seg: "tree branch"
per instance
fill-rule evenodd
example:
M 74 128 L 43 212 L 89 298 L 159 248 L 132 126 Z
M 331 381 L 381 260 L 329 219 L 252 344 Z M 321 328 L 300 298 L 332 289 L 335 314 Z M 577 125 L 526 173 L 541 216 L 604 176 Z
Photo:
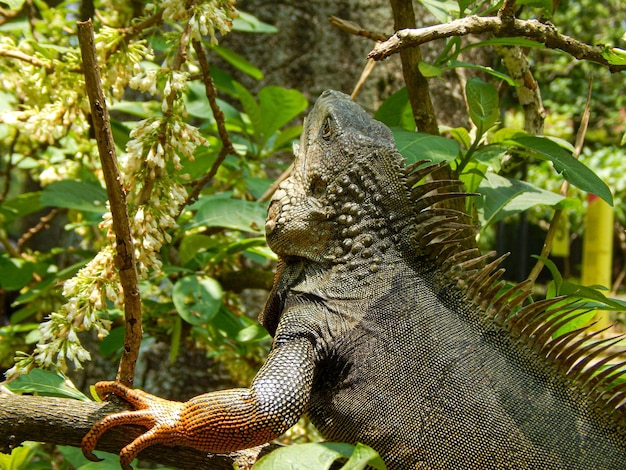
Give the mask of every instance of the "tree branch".
M 108 111 L 102 87 L 94 42 L 94 34 L 91 19 L 83 22 L 78 22 L 78 37 L 81 50 L 86 87 L 89 98 L 95 135 L 112 216 L 112 225 L 116 240 L 116 262 L 124 295 L 125 331 L 124 346 L 116 380 L 128 386 L 132 386 L 142 333 L 141 312 L 141 303 L 138 284 L 138 277 L 126 201 L 126 197 L 117 163 L 115 145 L 111 130 Z
M 606 66 L 612 72 L 626 70 L 626 65 L 612 65 L 602 56 L 602 46 L 592 46 L 565 35 L 560 34 L 555 26 L 548 23 L 543 23 L 537 20 L 521 20 L 516 18 L 482 17 L 473 15 L 453 21 L 449 23 L 415 29 L 403 29 L 398 31 L 386 41 L 375 46 L 367 57 L 377 60 L 381 60 L 404 49 L 417 46 L 435 40 L 455 36 L 462 36 L 490 32 L 497 36 L 507 37 L 527 37 L 543 44 L 548 48 L 561 50 L 580 60 L 586 60 Z
M 439 136 L 439 131 L 434 109 L 431 98 L 428 79 L 419 71 L 419 63 L 422 59 L 421 52 L 418 47 L 400 49 L 403 74 L 417 130 Z M 411 0 L 390 0 L 394 21 L 394 27 L 403 31 L 412 31 L 403 28 L 414 28 L 416 24 L 415 15 Z
M 205 87 L 205 93 L 215 119 L 218 130 L 218 134 L 222 143 L 222 147 L 215 161 L 207 174 L 195 183 L 187 198 L 185 206 L 195 201 L 206 184 L 213 179 L 219 168 L 228 154 L 237 155 L 227 130 L 226 127 L 224 114 L 217 103 L 217 91 L 211 75 L 207 57 L 201 43 L 193 39 L 192 44 L 197 56 L 201 71 L 201 77 Z
M 0 452 L 7 453 L 25 441 L 32 441 L 79 447 L 83 437 L 95 423 L 110 413 L 126 410 L 123 406 L 109 402 L 88 402 L 70 399 L 33 396 L 23 396 L 0 393 Z M 236 463 L 242 469 L 247 469 L 263 454 L 276 447 L 275 445 L 255 448 L 223 455 L 207 454 L 188 447 L 172 447 L 160 445 L 154 445 L 139 453 L 140 459 L 159 463 L 170 467 L 214 470 L 232 470 Z M 97 450 L 118 454 L 121 449 L 146 430 L 137 426 L 118 426 L 109 431 L 98 441 Z

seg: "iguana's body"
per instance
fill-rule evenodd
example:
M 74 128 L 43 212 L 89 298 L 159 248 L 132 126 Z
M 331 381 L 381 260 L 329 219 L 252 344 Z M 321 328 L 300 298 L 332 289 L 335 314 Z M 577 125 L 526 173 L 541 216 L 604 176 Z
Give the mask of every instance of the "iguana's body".
M 111 425 L 126 423 L 145 424 L 153 429 L 122 452 L 122 462 L 127 465 L 138 450 L 156 442 L 191 445 L 208 452 L 226 452 L 267 442 L 291 427 L 305 411 L 327 440 L 367 443 L 378 451 L 391 469 L 527 468 L 532 469 L 626 469 L 626 437 L 622 390 L 608 391 L 580 367 L 569 368 L 586 353 L 575 336 L 549 342 L 562 317 L 550 323 L 547 303 L 519 307 L 526 296 L 524 286 L 497 297 L 497 273 L 473 250 L 460 248 L 471 233 L 461 214 L 431 205 L 454 195 L 458 182 L 426 183 L 411 191 L 410 185 L 432 170 L 406 172 L 389 130 L 340 93 L 326 91 L 318 101 L 306 123 L 292 176 L 279 187 L 270 206 L 266 228 L 269 246 L 281 257 L 277 279 L 261 319 L 276 339 L 267 362 L 249 388 L 205 394 L 183 404 L 159 400 L 111 383 L 100 384 L 100 392 L 122 394 L 138 407 L 155 407 L 146 411 L 131 412 L 101 422 L 85 437 L 84 447 L 89 454 L 99 436 Z

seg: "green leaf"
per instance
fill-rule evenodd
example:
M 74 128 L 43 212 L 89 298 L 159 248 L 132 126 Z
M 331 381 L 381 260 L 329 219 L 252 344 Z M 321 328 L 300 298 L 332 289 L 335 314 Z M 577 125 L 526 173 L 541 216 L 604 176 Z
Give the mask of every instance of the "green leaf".
M 494 45 L 511 46 L 516 46 L 526 48 L 545 48 L 545 44 L 525 38 L 519 37 L 498 37 L 486 40 L 468 44 L 458 51 L 461 52 L 477 47 L 490 46 Z
M 120 470 L 119 455 L 102 451 L 96 451 L 95 454 L 100 460 L 97 462 L 90 462 L 82 453 L 80 448 L 68 446 L 56 446 L 56 448 L 63 456 L 66 462 L 71 464 L 76 470 Z M 131 463 L 134 469 L 138 467 L 135 466 L 137 462 L 135 458 Z M 167 470 L 160 467 L 163 470 Z
M 260 133 L 263 123 L 263 117 L 261 113 L 259 105 L 254 97 L 244 86 L 237 82 L 233 82 L 233 86 L 237 93 L 237 96 L 242 105 L 244 113 L 247 115 L 252 127 L 252 131 L 256 138 Z
M 293 142 L 298 140 L 302 132 L 302 125 L 297 125 L 282 130 L 275 138 L 272 143 L 272 152 L 277 152 L 283 150 L 291 150 L 292 144 Z
M 569 152 L 550 139 L 545 137 L 529 136 L 519 136 L 512 139 L 513 143 L 519 145 L 532 152 L 533 155 L 544 160 L 550 160 L 553 164 L 557 172 L 562 173 L 563 177 L 581 190 L 594 194 L 606 201 L 609 205 L 613 205 L 613 197 L 609 188 L 596 174 L 576 158 Z
M 99 350 L 100 354 L 104 357 L 110 357 L 120 352 L 124 346 L 125 328 L 124 326 L 120 326 L 111 329 L 108 335 L 102 339 L 99 343 Z
M 10 258 L 6 252 L 0 252 L 0 273 L 3 273 L 0 277 L 0 287 L 1 287 L 9 291 L 16 291 L 27 285 L 33 279 L 33 275 L 35 271 L 35 264 L 24 259 L 20 258 Z
M 179 253 L 180 261 L 181 265 L 185 265 L 195 257 L 197 253 L 205 250 L 216 245 L 217 241 L 212 237 L 203 234 L 191 233 L 183 237 L 180 244 Z
M 386 470 L 386 466 L 382 459 L 376 451 L 370 447 L 361 443 L 357 443 L 355 447 L 352 455 L 346 463 L 340 470 L 359 470 L 367 468 L 373 468 L 379 470 Z
M 447 23 L 458 9 L 458 5 L 456 1 L 448 0 L 420 0 L 420 3 L 441 23 Z
M 360 444 L 356 447 L 346 443 L 308 443 L 306 444 L 297 444 L 277 449 L 269 454 L 263 457 L 253 466 L 253 470 L 328 470 L 336 460 L 349 458 L 356 453 L 356 457 L 340 468 L 346 470 L 363 470 L 369 465 L 378 470 L 386 470 L 385 465 L 376 452 L 365 446 Z
M 38 211 L 42 207 L 40 202 L 41 196 L 41 191 L 37 191 L 18 195 L 17 197 L 5 200 L 0 206 L 0 212 L 4 217 L 4 222 L 8 224 L 16 219 Z
M 13 448 L 9 454 L 0 453 L 0 469 L 5 470 L 25 470 L 29 468 L 29 465 L 40 445 L 39 443 L 31 442 L 25 442 L 20 445 Z
M 307 108 L 308 102 L 302 93 L 297 90 L 274 86 L 270 86 L 261 89 L 258 95 L 260 108 L 260 113 L 262 117 L 261 125 L 258 129 L 260 147 L 262 148 L 274 133 L 289 122 L 296 117 Z
M 172 293 L 172 299 L 178 313 L 188 324 L 197 325 L 207 323 L 215 316 L 221 307 L 222 295 L 222 288 L 218 281 L 209 277 L 199 277 L 195 275 L 191 275 L 179 279 L 174 285 Z
M 606 46 L 602 52 L 602 56 L 612 65 L 626 65 L 626 50 L 618 48 Z
M 241 343 L 245 343 L 258 342 L 271 339 L 271 338 L 267 331 L 261 325 L 257 324 L 253 324 L 249 326 L 242 329 L 236 334 L 236 338 L 237 342 Z
M 444 71 L 441 67 L 434 65 L 428 63 L 423 61 L 419 61 L 418 66 L 419 70 L 423 76 L 428 78 L 437 77 L 441 75 Z
M 559 194 L 544 190 L 522 181 L 505 178 L 488 171 L 476 190 L 483 196 L 476 203 L 477 207 L 483 210 L 483 216 L 486 222 L 485 226 L 490 225 L 510 215 L 524 211 L 536 205 L 544 205 L 555 206 L 562 202 L 565 198 Z
M 212 46 L 212 48 L 217 54 L 237 69 L 257 80 L 261 80 L 263 77 L 262 71 L 248 61 L 243 57 L 230 49 L 217 45 Z
M 97 213 L 101 214 L 105 212 L 107 196 L 106 192 L 102 187 L 82 181 L 66 180 L 52 183 L 44 188 L 42 192 L 40 201 L 42 206 L 61 207 L 80 211 Z
M 248 232 L 257 233 L 264 233 L 265 221 L 267 209 L 265 203 L 254 202 L 237 199 L 231 199 L 223 194 L 210 196 L 203 196 L 190 208 L 198 210 L 191 222 L 190 228 L 201 226 L 214 227 L 221 227 Z
M 248 13 L 238 10 L 239 16 L 233 20 L 233 30 L 242 32 L 255 33 L 275 33 L 279 30 L 274 26 L 263 22 L 256 17 Z
M 19 377 L 13 381 L 4 385 L 10 390 L 16 393 L 35 393 L 43 396 L 47 396 L 71 398 L 83 401 L 90 401 L 88 397 L 74 387 L 68 385 L 65 378 L 53 372 L 40 369 L 33 369 L 27 374 Z
M 477 78 L 472 78 L 466 82 L 466 95 L 468 103 L 470 117 L 478 129 L 480 135 L 485 132 L 497 122 L 499 118 L 499 107 L 498 92 L 494 86 Z
M 9 10 L 17 11 L 21 9 L 25 1 L 26 0 L 2 0 L 2 3 L 4 3 L 9 6 Z
M 390 127 L 399 127 L 412 132 L 415 128 L 415 123 L 408 97 L 408 92 L 405 86 L 386 99 L 379 108 L 374 115 L 374 119 L 379 121 Z
M 512 78 L 505 74 L 490 67 L 480 65 L 476 64 L 459 61 L 454 60 L 450 62 L 449 66 L 445 67 L 444 72 L 450 69 L 459 67 L 464 68 L 469 68 L 482 71 L 495 77 L 505 81 L 512 86 L 516 86 L 516 82 Z
M 442 129 L 442 133 L 450 133 L 451 137 L 464 147 L 465 149 L 469 149 L 471 145 L 471 138 L 467 129 L 463 127 L 458 127 L 456 128 L 448 128 Z
M 398 150 L 407 161 L 411 163 L 421 160 L 430 160 L 436 163 L 442 161 L 452 161 L 458 156 L 460 148 L 458 143 L 454 140 L 430 134 L 406 131 L 407 130 L 396 128 L 391 128 Z

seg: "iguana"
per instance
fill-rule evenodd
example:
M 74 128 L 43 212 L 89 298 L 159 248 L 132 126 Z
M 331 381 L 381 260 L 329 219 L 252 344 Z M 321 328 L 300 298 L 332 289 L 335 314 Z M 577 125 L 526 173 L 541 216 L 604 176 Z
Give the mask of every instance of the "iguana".
M 612 384 L 620 366 L 605 367 L 614 357 L 605 353 L 614 341 L 587 342 L 590 336 L 578 330 L 553 339 L 553 333 L 572 318 L 575 306 L 560 299 L 530 302 L 528 282 L 506 290 L 497 264 L 474 247 L 474 232 L 468 216 L 445 206 L 445 200 L 466 196 L 457 180 L 428 180 L 428 175 L 443 165 L 419 163 L 406 167 L 396 148 L 391 131 L 342 93 L 326 90 L 317 101 L 305 123 L 291 176 L 279 185 L 269 207 L 266 225 L 267 243 L 280 258 L 275 283 L 259 319 L 274 337 L 270 355 L 249 388 L 210 392 L 183 403 L 168 401 L 109 381 L 95 385 L 100 395 L 115 393 L 138 409 L 111 415 L 96 424 L 83 440 L 83 451 L 89 458 L 100 436 L 111 427 L 123 424 L 141 424 L 150 430 L 121 450 L 121 463 L 125 469 L 140 450 L 154 443 L 191 446 L 209 453 L 224 453 L 265 443 L 287 431 L 305 412 L 327 440 L 365 443 L 378 451 L 390 469 L 626 469 L 626 384 Z

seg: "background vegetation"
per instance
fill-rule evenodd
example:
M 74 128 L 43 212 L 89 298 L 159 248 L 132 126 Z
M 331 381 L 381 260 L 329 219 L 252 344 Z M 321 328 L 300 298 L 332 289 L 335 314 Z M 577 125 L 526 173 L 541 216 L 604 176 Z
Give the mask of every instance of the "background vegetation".
M 125 331 L 123 293 L 116 266 L 115 233 L 87 93 L 76 27 L 77 19 L 94 18 L 95 41 L 128 210 L 138 277 L 143 327 L 136 384 L 149 388 L 162 380 L 162 394 L 182 399 L 212 388 L 248 384 L 272 341 L 255 319 L 271 282 L 275 258 L 263 238 L 266 206 L 275 179 L 289 167 L 291 144 L 301 133 L 301 118 L 320 88 L 334 87 L 334 82 L 307 84 L 302 89 L 265 80 L 264 63 L 247 54 L 232 37 L 253 36 L 255 42 L 280 33 L 278 28 L 232 1 L 47 2 L 40 0 L 3 0 L 0 21 L 0 366 L 14 391 L 77 395 L 78 391 L 59 382 L 56 374 L 75 382 L 87 396 L 89 383 L 115 374 L 115 363 L 123 355 Z M 377 92 L 362 97 L 375 116 L 393 129 L 400 151 L 410 161 L 426 159 L 450 161 L 449 171 L 465 180 L 468 191 L 479 193 L 465 208 L 481 223 L 480 242 L 491 249 L 508 225 L 540 235 L 530 253 L 538 255 L 556 210 L 569 220 L 571 255 L 556 263 L 573 278 L 563 281 L 553 265 L 541 279 L 552 284 L 547 295 L 577 290 L 580 297 L 617 312 L 625 310 L 623 301 L 607 299 L 601 291 L 578 289 L 579 249 L 587 192 L 614 203 L 616 252 L 612 293 L 619 294 L 626 267 L 624 148 L 624 50 L 598 46 L 604 64 L 578 60 L 527 37 L 502 37 L 485 32 L 475 36 L 452 35 L 429 46 L 411 71 L 430 83 L 435 110 L 429 125 L 416 125 L 416 109 L 427 109 L 431 96 L 416 102 L 412 78 L 404 85 L 397 56 L 384 67 L 395 67 L 394 80 L 375 79 Z M 476 15 L 490 18 L 505 10 L 524 20 L 541 19 L 585 44 L 623 47 L 625 7 L 622 1 L 422 1 L 415 5 L 433 25 Z M 1 468 L 70 468 L 86 464 L 73 448 L 30 444 L 0 458 Z M 442 82 L 463 104 L 458 122 L 446 122 Z M 407 17 L 392 0 L 380 26 L 371 19 L 371 31 L 387 30 L 392 17 L 401 26 Z M 535 260 L 523 255 L 524 270 L 513 269 L 513 278 L 526 279 Z M 145 362 L 153 354 L 164 360 L 155 376 Z M 343 3 L 336 13 L 349 18 L 359 7 Z M 538 84 L 530 103 L 520 104 L 529 83 Z M 289 438 L 307 441 L 306 421 Z M 564 176 L 574 187 L 559 194 Z M 351 452 L 338 447 L 329 461 Z M 361 468 L 371 458 L 367 452 L 359 456 Z M 194 367 L 181 367 L 183 378 L 174 370 L 183 361 Z M 355 57 L 346 67 L 361 72 Z M 211 376 L 211 383 L 195 378 L 199 375 Z M 164 377 L 173 373 L 178 385 Z M 576 147 L 577 134 L 585 143 Z

